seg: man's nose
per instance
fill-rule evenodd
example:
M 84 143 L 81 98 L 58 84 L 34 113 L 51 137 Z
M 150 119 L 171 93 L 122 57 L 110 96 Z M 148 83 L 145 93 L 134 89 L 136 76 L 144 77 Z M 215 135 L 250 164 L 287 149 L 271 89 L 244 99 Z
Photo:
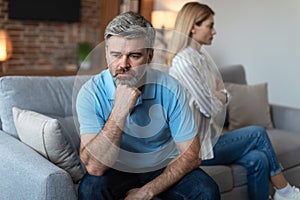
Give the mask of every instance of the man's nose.
M 121 59 L 120 60 L 120 67 L 123 68 L 127 68 L 129 65 L 129 60 L 127 55 L 122 55 Z

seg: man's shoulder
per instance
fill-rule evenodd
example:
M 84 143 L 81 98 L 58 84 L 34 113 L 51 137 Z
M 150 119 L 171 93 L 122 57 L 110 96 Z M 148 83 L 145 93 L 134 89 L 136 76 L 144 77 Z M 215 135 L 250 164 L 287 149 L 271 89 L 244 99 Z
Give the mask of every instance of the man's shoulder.
M 80 89 L 80 93 L 82 93 L 86 95 L 88 94 L 95 95 L 93 94 L 104 93 L 102 92 L 107 93 L 107 90 L 110 90 L 110 81 L 111 77 L 109 75 L 109 71 L 107 70 L 105 70 L 100 73 L 92 76 L 84 83 Z
M 91 76 L 89 80 L 84 83 L 84 86 L 87 87 L 91 87 L 95 85 L 98 85 L 99 87 L 99 84 L 104 83 L 107 79 L 111 78 L 108 76 L 110 75 L 108 70 L 106 69 L 101 72 L 97 74 Z
M 147 79 L 148 83 L 151 83 L 151 80 L 154 83 L 161 84 L 163 83 L 167 85 L 172 85 L 174 86 L 179 85 L 179 82 L 173 77 L 167 73 L 163 71 L 149 67 L 149 69 L 147 71 Z
M 166 95 L 170 95 L 170 91 L 174 96 L 175 93 L 175 96 L 180 95 L 180 96 L 185 94 L 185 90 L 184 89 L 179 82 L 179 81 L 170 75 L 168 74 L 155 69 L 151 69 L 148 71 L 147 80 L 147 84 L 152 83 L 155 85 L 156 89 L 156 90 L 163 91 L 162 95 L 163 94 Z
M 191 48 L 186 48 L 177 53 L 176 55 L 173 59 L 172 62 L 172 66 L 171 66 L 169 71 L 172 76 L 173 76 L 174 70 L 177 69 L 184 69 L 187 67 L 185 66 L 193 65 L 193 61 L 195 60 L 195 53 L 191 51 Z

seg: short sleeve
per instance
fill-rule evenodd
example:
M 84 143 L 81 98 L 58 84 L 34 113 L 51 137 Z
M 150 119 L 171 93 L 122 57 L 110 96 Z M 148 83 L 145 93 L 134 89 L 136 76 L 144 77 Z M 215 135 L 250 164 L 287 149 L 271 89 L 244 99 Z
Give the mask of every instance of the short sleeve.
M 97 134 L 103 127 L 105 123 L 103 118 L 98 114 L 99 110 L 99 106 L 96 100 L 97 98 L 95 91 L 95 88 L 92 81 L 90 79 L 80 90 L 77 99 L 76 103 L 76 107 L 79 125 L 80 127 L 80 134 Z

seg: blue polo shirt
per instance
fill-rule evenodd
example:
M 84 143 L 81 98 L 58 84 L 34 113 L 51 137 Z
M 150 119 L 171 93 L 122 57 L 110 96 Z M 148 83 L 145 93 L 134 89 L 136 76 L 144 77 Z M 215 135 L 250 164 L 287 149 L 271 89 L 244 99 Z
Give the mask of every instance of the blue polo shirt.
M 127 118 L 123 132 L 119 157 L 115 165 L 131 172 L 133 168 L 137 172 L 140 170 L 144 171 L 147 168 L 159 167 L 165 164 L 178 155 L 175 143 L 190 140 L 197 134 L 197 130 L 191 110 L 187 103 L 184 89 L 180 85 L 174 78 L 160 71 L 147 67 L 146 74 L 146 82 L 143 88 L 134 108 Z M 114 104 L 114 99 L 116 88 L 112 77 L 108 69 L 93 77 L 83 85 L 78 95 L 76 105 L 80 129 L 80 134 L 96 134 L 100 132 L 108 119 Z

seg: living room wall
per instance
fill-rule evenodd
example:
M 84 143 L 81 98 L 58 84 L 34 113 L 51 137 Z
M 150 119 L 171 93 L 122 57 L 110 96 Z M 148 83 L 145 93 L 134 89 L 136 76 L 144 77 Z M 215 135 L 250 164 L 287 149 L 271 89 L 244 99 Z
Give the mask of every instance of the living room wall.
M 198 2 L 203 2 L 211 6 L 216 13 L 215 18 L 215 25 L 217 33 L 212 45 L 208 50 L 218 65 L 242 64 L 246 67 L 248 83 L 252 84 L 268 82 L 269 96 L 270 103 L 278 104 L 300 108 L 300 80 L 299 76 L 300 72 L 300 25 L 299 21 L 300 17 L 300 0 L 294 0 L 285 1 L 281 0 L 253 0 L 249 1 L 231 0 L 222 1 L 214 0 L 203 0 Z M 184 3 L 188 2 L 188 0 L 166 0 L 162 1 L 156 0 L 153 8 L 157 10 L 161 9 L 178 11 Z
M 85 43 L 89 44 L 93 47 L 99 43 L 101 39 L 100 29 L 101 21 L 100 13 L 101 1 L 97 0 L 81 0 L 80 22 L 57 22 L 49 21 L 27 20 L 14 20 L 8 18 L 8 4 L 9 0 L 0 0 L 0 28 L 8 30 L 13 46 L 13 53 L 11 58 L 7 62 L 3 63 L 9 71 L 21 69 L 46 68 L 61 68 L 70 65 L 78 65 L 77 46 L 80 43 Z

